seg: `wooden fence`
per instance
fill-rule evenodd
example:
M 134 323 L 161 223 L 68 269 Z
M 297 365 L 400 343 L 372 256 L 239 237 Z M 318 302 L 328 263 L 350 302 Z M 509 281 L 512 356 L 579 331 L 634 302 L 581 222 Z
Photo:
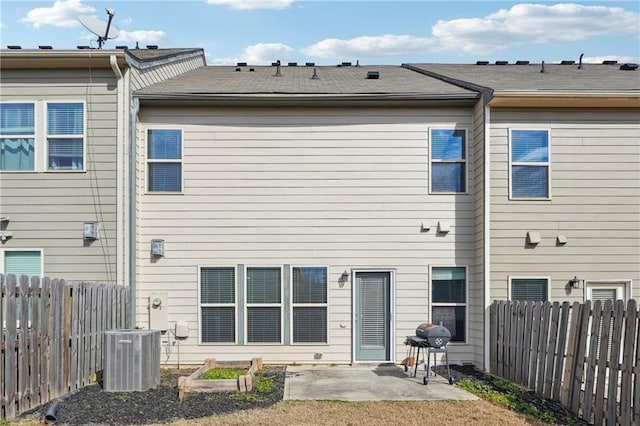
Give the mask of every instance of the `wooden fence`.
M 583 304 L 526 302 L 495 301 L 490 308 L 491 322 L 490 331 L 491 373 L 534 390 L 543 397 L 561 402 L 570 411 L 588 422 L 598 425 L 623 425 L 640 424 L 640 314 L 635 300 L 629 300 L 626 307 L 622 300 L 616 301 L 588 301 Z
M 2 322 L 2 332 L 0 336 L 0 418 L 11 419 L 30 409 L 46 403 L 68 392 L 82 387 L 94 381 L 96 374 L 102 370 L 103 331 L 127 327 L 129 311 L 129 288 L 117 285 L 110 285 L 34 277 L 7 275 L 0 274 L 0 318 Z

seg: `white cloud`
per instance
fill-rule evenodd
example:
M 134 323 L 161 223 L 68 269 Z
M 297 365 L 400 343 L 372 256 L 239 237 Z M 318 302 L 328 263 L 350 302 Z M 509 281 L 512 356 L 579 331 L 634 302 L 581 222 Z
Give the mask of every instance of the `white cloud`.
M 48 25 L 71 28 L 81 26 L 77 18 L 81 14 L 83 14 L 95 12 L 96 9 L 90 6 L 83 5 L 81 0 L 56 0 L 52 7 L 41 7 L 30 10 L 27 14 L 21 21 L 31 25 L 35 28 L 39 28 L 44 25 Z
M 438 21 L 432 28 L 431 36 L 425 37 L 402 35 L 365 36 L 349 39 L 341 39 L 329 38 L 302 49 L 303 53 L 313 57 L 328 58 L 363 57 L 380 57 L 397 56 L 415 53 L 440 52 L 444 51 L 463 52 L 477 55 L 490 53 L 525 44 L 539 44 L 572 42 L 584 40 L 594 36 L 612 35 L 637 34 L 640 14 L 617 7 L 592 6 L 573 4 L 518 4 L 508 9 L 502 9 L 485 17 L 465 18 Z
M 536 4 L 518 4 L 509 9 L 502 9 L 483 18 L 456 19 L 448 21 L 440 20 L 432 27 L 432 35 L 437 39 L 441 50 L 460 50 L 471 53 L 489 53 L 515 45 L 530 44 L 538 44 L 581 41 L 593 36 L 631 34 L 637 33 L 640 14 L 616 7 L 592 6 L 573 4 L 558 4 L 554 5 Z
M 208 4 L 229 6 L 230 8 L 240 10 L 263 9 L 286 9 L 292 4 L 294 0 L 207 0 Z
M 119 21 L 123 24 L 131 24 L 133 22 L 133 18 L 131 17 L 127 17 Z
M 116 40 L 123 42 L 132 42 L 149 43 L 153 43 L 162 41 L 166 38 L 166 34 L 164 31 L 146 30 L 142 30 L 130 31 L 120 30 L 119 34 Z
M 326 39 L 303 49 L 302 52 L 309 56 L 324 58 L 344 58 L 361 56 L 386 56 L 401 55 L 428 51 L 435 41 L 429 38 L 423 38 L 406 35 L 384 35 L 382 36 L 363 36 L 347 40 L 333 39 Z
M 210 65 L 234 65 L 238 62 L 246 62 L 250 65 L 269 65 L 277 60 L 281 60 L 282 63 L 286 63 L 289 60 L 294 49 L 282 43 L 259 43 L 261 44 L 252 45 L 245 48 L 242 56 L 215 58 L 207 54 L 207 63 Z

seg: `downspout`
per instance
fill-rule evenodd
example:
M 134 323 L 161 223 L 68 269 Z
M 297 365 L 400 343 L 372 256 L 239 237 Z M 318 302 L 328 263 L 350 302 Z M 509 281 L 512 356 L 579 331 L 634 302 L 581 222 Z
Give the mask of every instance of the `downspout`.
M 125 201 L 124 189 L 124 171 L 120 166 L 123 162 L 125 148 L 124 143 L 126 132 L 126 101 L 125 92 L 123 74 L 117 63 L 117 59 L 116 55 L 110 55 L 109 59 L 111 67 L 117 79 L 117 99 L 116 142 L 116 192 L 117 196 L 116 207 L 116 272 L 115 281 L 117 284 L 124 285 L 125 271 L 125 228 L 126 224 L 124 218 Z
M 490 204 L 491 172 L 490 167 L 491 161 L 490 152 L 491 142 L 490 133 L 491 128 L 490 109 L 485 100 L 484 111 L 484 178 L 483 229 L 483 243 L 484 251 L 483 255 L 484 283 L 484 313 L 484 371 L 491 373 L 490 368 L 490 340 L 491 336 L 490 331 L 491 281 L 490 277 L 491 271 L 490 234 L 491 226 L 490 215 L 491 211 Z
M 137 254 L 136 245 L 136 196 L 137 190 L 136 185 L 137 163 L 136 126 L 139 109 L 139 100 L 133 97 L 130 112 L 130 121 L 129 125 L 130 133 L 129 184 L 129 268 L 130 302 L 130 329 L 136 329 L 136 305 L 137 301 L 136 296 L 136 258 Z

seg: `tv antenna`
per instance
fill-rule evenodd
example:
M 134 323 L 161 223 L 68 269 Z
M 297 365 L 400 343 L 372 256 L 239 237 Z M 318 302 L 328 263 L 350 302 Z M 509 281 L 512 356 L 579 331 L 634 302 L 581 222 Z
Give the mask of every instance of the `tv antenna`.
M 112 20 L 115 13 L 113 9 L 106 8 L 106 12 L 108 15 L 108 21 L 106 22 L 97 18 L 89 16 L 79 16 L 78 19 L 83 26 L 98 37 L 97 41 L 98 43 L 98 49 L 102 49 L 103 44 L 106 40 L 115 38 L 119 35 L 119 31 L 115 26 L 111 25 Z

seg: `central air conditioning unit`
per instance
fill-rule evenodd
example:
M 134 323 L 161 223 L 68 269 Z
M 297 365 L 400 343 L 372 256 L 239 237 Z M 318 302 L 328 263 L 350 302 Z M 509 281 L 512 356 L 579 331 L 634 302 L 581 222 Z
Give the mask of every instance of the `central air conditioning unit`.
M 157 387 L 160 382 L 160 355 L 161 351 L 160 336 L 160 330 L 132 330 L 126 329 L 106 331 L 104 337 L 104 355 L 103 390 L 110 392 L 143 391 Z

